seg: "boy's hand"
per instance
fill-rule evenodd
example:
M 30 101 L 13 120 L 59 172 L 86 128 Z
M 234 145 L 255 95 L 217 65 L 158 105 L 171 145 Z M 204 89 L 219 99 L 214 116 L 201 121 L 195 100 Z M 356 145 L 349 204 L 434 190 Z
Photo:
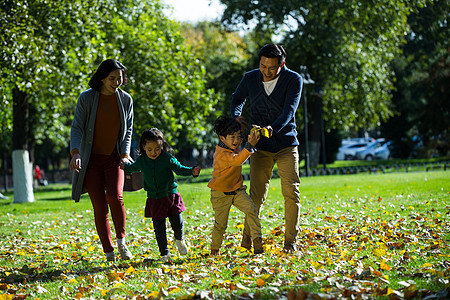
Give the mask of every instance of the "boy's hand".
M 260 131 L 256 130 L 252 132 L 248 135 L 248 141 L 251 145 L 253 148 L 259 140 L 260 138 Z
M 194 176 L 198 176 L 200 173 L 201 168 L 197 166 L 198 167 L 195 167 L 193 168 L 192 173 Z

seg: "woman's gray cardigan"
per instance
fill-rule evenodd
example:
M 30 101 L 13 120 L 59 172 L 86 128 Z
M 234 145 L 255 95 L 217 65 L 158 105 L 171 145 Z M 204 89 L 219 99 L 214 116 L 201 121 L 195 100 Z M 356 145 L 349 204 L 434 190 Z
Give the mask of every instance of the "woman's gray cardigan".
M 78 100 L 71 128 L 70 143 L 70 151 L 76 148 L 79 149 L 81 157 L 81 168 L 80 172 L 73 171 L 72 182 L 72 199 L 79 203 L 81 194 L 85 193 L 84 182 L 85 175 L 88 167 L 93 141 L 96 116 L 100 92 L 90 89 L 81 93 Z M 133 102 L 131 96 L 121 89 L 117 89 L 116 93 L 121 121 L 121 125 L 117 145 L 118 154 L 130 154 L 133 119 Z

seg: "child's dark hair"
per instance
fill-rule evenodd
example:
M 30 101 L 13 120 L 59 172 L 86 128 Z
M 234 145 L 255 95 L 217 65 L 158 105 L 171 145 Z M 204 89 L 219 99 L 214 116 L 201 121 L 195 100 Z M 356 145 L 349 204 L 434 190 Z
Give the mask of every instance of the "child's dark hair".
M 214 131 L 218 136 L 222 136 L 225 137 L 241 130 L 241 125 L 238 121 L 233 118 L 224 116 L 220 116 L 214 123 Z
M 161 142 L 162 146 L 162 151 L 167 152 L 174 154 L 173 150 L 166 140 L 163 134 L 159 129 L 155 128 L 151 128 L 150 130 L 146 130 L 142 133 L 139 144 L 139 152 L 141 155 L 145 153 L 144 146 L 148 141 L 159 142 Z

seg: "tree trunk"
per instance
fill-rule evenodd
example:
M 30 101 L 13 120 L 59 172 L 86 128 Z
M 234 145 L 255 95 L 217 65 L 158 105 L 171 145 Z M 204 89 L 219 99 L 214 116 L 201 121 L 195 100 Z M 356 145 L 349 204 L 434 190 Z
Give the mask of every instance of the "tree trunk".
M 320 97 L 312 97 L 314 101 L 309 101 L 310 105 L 309 110 L 311 118 L 309 122 L 308 133 L 309 131 L 309 143 L 310 159 L 310 163 L 311 167 L 316 167 L 319 163 L 320 156 L 321 150 L 321 111 L 320 111 L 322 103 Z
M 29 102 L 28 95 L 24 92 L 20 91 L 17 87 L 13 89 L 13 131 L 12 140 L 13 150 L 17 150 L 24 149 L 28 150 L 28 139 L 29 125 L 28 121 L 29 117 Z
M 2 152 L 2 156 L 3 174 L 4 187 L 3 190 L 6 194 L 8 190 L 8 172 L 7 161 L 7 157 L 6 150 L 3 150 Z
M 13 170 L 14 194 L 14 203 L 32 202 L 34 201 L 33 188 L 33 184 L 32 165 L 29 160 L 28 150 L 14 150 L 12 154 Z
M 34 200 L 32 181 L 33 181 L 32 170 L 32 165 L 30 161 L 28 150 L 29 118 L 29 99 L 27 93 L 20 91 L 17 87 L 13 89 L 13 152 L 12 156 L 13 162 L 13 173 L 14 195 L 14 203 L 27 202 L 33 202 Z

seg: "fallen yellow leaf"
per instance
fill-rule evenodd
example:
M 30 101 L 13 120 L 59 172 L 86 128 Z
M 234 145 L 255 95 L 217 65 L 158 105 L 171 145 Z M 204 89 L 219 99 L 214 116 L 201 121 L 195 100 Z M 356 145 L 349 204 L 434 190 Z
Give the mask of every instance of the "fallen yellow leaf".
M 265 283 L 264 280 L 263 280 L 260 278 L 258 278 L 257 281 L 257 286 L 260 287 L 264 286 Z
M 385 263 L 383 262 L 380 263 L 380 268 L 383 270 L 391 270 L 391 267 Z
M 153 285 L 153 282 L 146 282 L 145 285 L 145 289 L 151 289 Z
M 374 255 L 378 257 L 384 256 L 386 253 L 385 249 L 384 249 L 380 247 L 381 248 L 377 248 L 373 250 Z

